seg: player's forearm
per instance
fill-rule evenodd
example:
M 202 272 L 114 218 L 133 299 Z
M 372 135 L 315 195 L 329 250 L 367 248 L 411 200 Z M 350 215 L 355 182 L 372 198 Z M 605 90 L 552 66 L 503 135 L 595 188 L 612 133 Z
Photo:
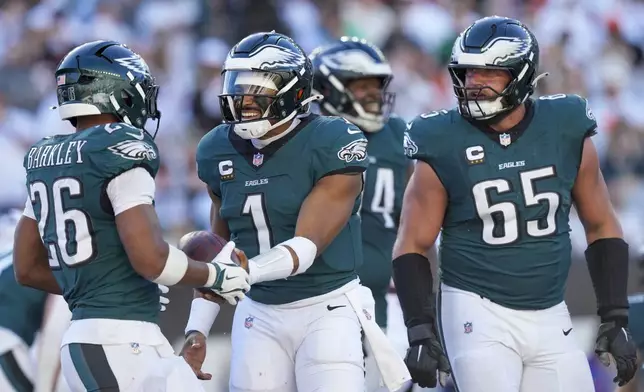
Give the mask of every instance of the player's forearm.
M 41 265 L 36 262 L 30 269 L 26 271 L 16 268 L 15 273 L 16 279 L 21 285 L 30 287 L 53 294 L 62 295 L 62 291 L 48 265 Z
M 423 324 L 428 324 L 432 323 L 435 317 L 431 301 L 431 297 L 433 288 L 433 278 L 429 261 L 423 254 L 415 253 L 406 253 L 395 258 L 392 263 L 393 271 L 393 278 L 397 293 L 403 313 L 405 324 L 408 328 Z
M 248 260 L 248 270 L 251 285 L 259 282 L 283 279 L 287 277 L 305 272 L 313 263 L 318 252 L 316 244 L 309 239 L 301 236 L 297 236 L 281 243 L 263 253 Z
M 628 318 L 628 307 L 627 292 L 629 251 L 627 242 L 620 238 L 601 238 L 589 244 L 585 254 L 598 305 L 598 314 L 604 321 L 617 318 L 627 322 Z
M 193 287 L 211 287 L 215 283 L 218 274 L 215 267 L 210 263 L 206 263 L 193 260 L 186 256 L 184 252 L 166 242 L 165 247 L 165 252 L 161 252 L 162 257 L 151 259 L 155 262 L 141 271 L 146 278 L 156 283 L 170 286 L 178 284 Z M 159 259 L 166 261 L 162 262 L 158 262 Z

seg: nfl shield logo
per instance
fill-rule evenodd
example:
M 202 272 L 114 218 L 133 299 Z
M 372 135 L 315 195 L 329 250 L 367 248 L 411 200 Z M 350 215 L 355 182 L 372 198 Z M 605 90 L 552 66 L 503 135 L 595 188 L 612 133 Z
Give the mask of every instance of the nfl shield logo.
M 253 316 L 249 316 L 245 319 L 244 326 L 245 328 L 250 329 L 253 325 L 254 318 Z
M 500 143 L 502 146 L 506 146 L 510 145 L 512 141 L 511 138 L 510 134 L 504 133 L 499 136 Z
M 464 323 L 464 333 L 466 334 L 470 334 L 473 330 L 473 326 L 471 322 L 468 322 Z
M 264 154 L 257 152 L 259 153 L 254 154 L 253 156 L 253 160 L 252 162 L 254 166 L 258 166 L 262 165 L 264 156 L 262 155 Z

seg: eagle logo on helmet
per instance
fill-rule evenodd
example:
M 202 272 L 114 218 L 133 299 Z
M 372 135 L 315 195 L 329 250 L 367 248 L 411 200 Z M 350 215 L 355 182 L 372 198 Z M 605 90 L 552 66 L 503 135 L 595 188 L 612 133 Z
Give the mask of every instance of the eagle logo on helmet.
M 343 147 L 338 151 L 337 155 L 339 159 L 348 163 L 354 161 L 362 161 L 366 159 L 367 155 L 367 139 L 362 138 L 353 141 Z
M 414 141 L 411 138 L 408 132 L 404 132 L 404 137 L 403 144 L 404 152 L 406 156 L 411 157 L 417 153 L 418 152 L 418 148 Z
M 322 63 L 332 69 L 367 74 L 379 74 L 388 75 L 392 73 L 390 65 L 385 62 L 378 62 L 372 57 L 364 51 L 359 49 L 352 50 L 340 51 L 324 57 L 322 59 Z
M 119 58 L 114 59 L 117 63 L 131 71 L 139 74 L 150 75 L 150 71 L 148 66 L 146 62 L 138 55 L 135 54 L 129 57 Z
M 300 68 L 306 63 L 306 57 L 299 53 L 294 52 L 286 48 L 274 45 L 266 45 L 249 54 L 248 57 L 229 57 L 225 62 L 224 69 L 232 70 L 237 69 L 252 69 L 271 70 L 290 67 L 293 68 Z
M 107 148 L 115 154 L 130 160 L 153 160 L 157 158 L 157 152 L 151 145 L 146 142 L 139 140 L 125 140 Z
M 486 65 L 501 65 L 507 61 L 513 59 L 520 58 L 529 54 L 532 44 L 531 34 L 527 33 L 528 38 L 524 39 L 513 37 L 499 37 L 488 43 L 485 47 L 481 48 L 481 53 L 464 53 L 463 33 L 457 39 L 458 43 L 455 44 L 452 55 L 452 61 L 459 64 L 483 66 Z

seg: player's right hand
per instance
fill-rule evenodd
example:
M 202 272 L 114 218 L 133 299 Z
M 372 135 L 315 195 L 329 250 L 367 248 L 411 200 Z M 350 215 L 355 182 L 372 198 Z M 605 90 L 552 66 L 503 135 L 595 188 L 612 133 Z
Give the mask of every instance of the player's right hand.
M 405 363 L 409 371 L 413 381 L 423 388 L 435 388 L 438 381 L 444 387 L 447 383 L 451 370 L 449 362 L 437 337 L 435 325 L 425 324 L 427 334 L 426 338 L 416 341 L 411 341 L 405 359 Z
M 181 351 L 180 354 L 190 366 L 199 380 L 209 380 L 213 377 L 211 374 L 202 372 L 201 368 L 205 359 L 206 353 L 206 337 L 200 332 L 193 331 L 187 336 Z
M 637 370 L 637 347 L 627 327 L 627 321 L 611 321 L 605 322 L 600 325 L 596 341 L 595 352 L 598 356 L 601 362 L 606 366 L 610 366 L 611 361 L 610 356 L 614 359 L 617 370 L 617 376 L 612 380 L 620 386 L 627 384 L 634 376 Z
M 235 305 L 245 297 L 245 293 L 251 288 L 249 282 L 250 278 L 247 271 L 233 261 L 231 257 L 232 253 L 235 248 L 235 242 L 229 241 L 222 249 L 219 253 L 211 262 L 217 271 L 217 276 L 214 284 L 209 288 L 218 295 L 227 300 L 230 304 Z

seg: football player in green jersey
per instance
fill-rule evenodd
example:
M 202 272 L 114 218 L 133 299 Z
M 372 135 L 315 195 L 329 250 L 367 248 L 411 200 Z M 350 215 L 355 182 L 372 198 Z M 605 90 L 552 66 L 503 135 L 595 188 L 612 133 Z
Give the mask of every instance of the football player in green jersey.
M 606 365 L 612 355 L 617 367 L 616 383 L 624 384 L 632 378 L 636 368 L 635 346 L 629 334 L 626 288 L 628 268 L 628 248 L 610 202 L 591 137 L 596 131 L 596 123 L 586 100 L 578 96 L 561 94 L 531 99 L 538 78 L 539 49 L 535 36 L 518 20 L 492 16 L 476 21 L 456 39 L 449 68 L 458 102 L 457 109 L 420 115 L 409 126 L 405 149 L 417 163 L 404 198 L 401 226 L 394 250 L 393 272 L 406 323 L 411 347 L 406 360 L 413 378 L 425 385 L 435 385 L 437 364 L 443 356 L 436 338 L 436 325 L 439 330 L 458 391 L 532 392 L 541 391 L 595 391 L 586 356 L 576 343 L 563 292 L 571 260 L 569 213 L 573 202 L 585 229 L 588 245 L 586 256 L 598 303 L 600 322 L 595 351 Z M 437 303 L 438 323 L 427 300 L 432 289 L 430 268 L 424 255 L 442 230 L 440 254 L 441 285 Z
M 393 75 L 390 65 L 381 50 L 365 40 L 354 37 L 343 37 L 332 43 L 315 49 L 310 56 L 314 72 L 313 90 L 325 97 L 320 104 L 321 114 L 340 116 L 358 126 L 364 133 L 368 141 L 368 155 L 369 165 L 366 172 L 361 211 L 362 226 L 362 238 L 364 261 L 358 272 L 361 283 L 370 289 L 375 301 L 375 316 L 377 324 L 390 335 L 387 325 L 387 299 L 391 278 L 391 254 L 398 227 L 404 189 L 408 180 L 412 166 L 410 161 L 405 156 L 402 143 L 407 124 L 399 117 L 391 114 L 395 95 L 387 90 Z M 368 390 L 373 389 L 378 380 L 371 377 L 370 364 L 369 358 L 366 364 Z
M 341 118 L 310 114 L 309 103 L 320 97 L 313 95 L 311 61 L 292 39 L 279 33 L 253 33 L 231 48 L 223 67 L 223 92 L 220 97 L 224 122 L 201 139 L 197 151 L 198 176 L 206 184 L 212 200 L 212 228 L 218 234 L 234 241 L 247 256 L 252 289 L 236 309 L 232 329 L 232 355 L 229 388 L 231 392 L 259 391 L 300 392 L 323 390 L 352 392 L 363 390 L 364 372 L 361 334 L 385 338 L 361 297 L 365 289 L 359 284 L 357 271 L 362 261 L 361 230 L 359 212 L 364 171 L 367 165 L 367 141 L 359 128 Z M 201 306 L 209 304 L 196 297 L 186 331 L 188 342 L 196 335 L 202 343 L 205 339 L 219 307 L 212 302 L 212 311 Z M 196 352 L 184 351 L 186 358 L 198 373 L 201 366 Z M 404 382 L 404 375 L 394 382 Z
M 77 128 L 74 134 L 45 137 L 30 148 L 24 159 L 28 200 L 16 230 L 13 255 L 15 274 L 19 283 L 65 297 L 72 314 L 72 322 L 64 336 L 61 351 L 62 370 L 72 391 L 115 389 L 133 390 L 158 384 L 172 390 L 187 388 L 200 391 L 201 386 L 183 360 L 176 356 L 157 324 L 159 308 L 157 283 L 167 285 L 181 284 L 210 288 L 234 304 L 249 289 L 247 272 L 230 260 L 234 244 L 230 242 L 211 264 L 189 260 L 184 253 L 164 241 L 154 207 L 155 176 L 159 166 L 159 155 L 152 136 L 144 128 L 148 119 L 161 117 L 156 105 L 158 88 L 145 61 L 124 45 L 110 41 L 94 41 L 75 48 L 62 59 L 55 73 L 60 116 Z

